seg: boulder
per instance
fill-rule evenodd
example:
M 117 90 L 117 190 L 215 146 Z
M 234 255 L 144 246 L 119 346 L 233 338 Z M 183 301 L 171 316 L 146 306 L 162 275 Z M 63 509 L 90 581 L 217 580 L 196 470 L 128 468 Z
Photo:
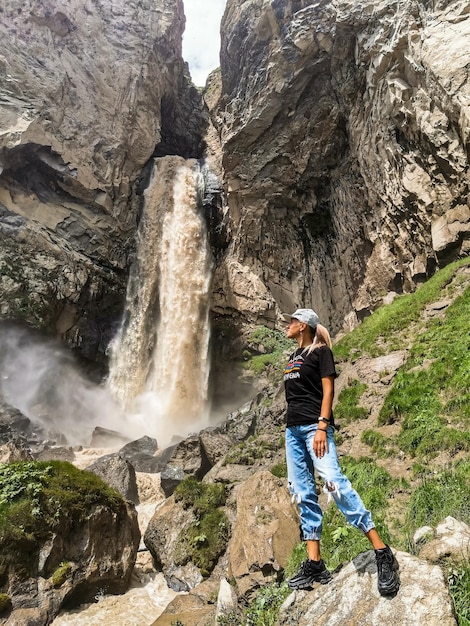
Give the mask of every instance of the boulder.
M 277 624 L 281 626 L 310 626 L 314 624 L 321 626 L 375 626 L 379 624 L 390 626 L 400 626 L 404 624 L 411 626 L 456 626 L 452 603 L 441 568 L 403 552 L 396 553 L 400 568 L 401 589 L 395 597 L 381 597 L 377 589 L 377 571 L 374 552 L 371 550 L 359 555 L 336 575 L 331 583 L 325 586 L 319 585 L 312 592 L 301 591 L 293 592 L 282 605 Z
M 239 595 L 248 594 L 258 587 L 271 581 L 279 579 L 294 547 L 300 540 L 298 511 L 292 501 L 284 480 L 277 478 L 267 471 L 261 471 L 256 473 L 236 488 L 236 518 L 228 548 L 229 562 L 229 575 L 235 579 Z
M 139 500 L 135 469 L 129 461 L 118 453 L 100 457 L 85 469 L 94 473 L 99 476 L 108 484 L 119 492 L 122 496 L 135 504 L 139 504 Z
M 470 554 L 470 526 L 448 515 L 435 529 L 424 527 L 428 529 L 427 538 L 429 539 L 419 551 L 419 556 L 433 563 L 441 563 L 445 558 L 457 562 L 467 562 Z

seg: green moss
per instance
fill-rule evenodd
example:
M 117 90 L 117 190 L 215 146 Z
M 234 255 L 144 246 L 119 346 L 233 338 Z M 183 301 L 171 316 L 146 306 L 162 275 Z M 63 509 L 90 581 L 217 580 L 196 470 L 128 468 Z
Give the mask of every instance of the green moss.
M 225 504 L 225 489 L 223 484 L 217 483 L 212 484 L 199 482 L 195 477 L 188 477 L 179 484 L 174 493 L 176 502 L 181 502 L 185 508 L 193 507 L 195 514 L 200 517 Z
M 6 571 L 12 567 L 19 576 L 34 575 L 40 546 L 54 533 L 65 535 L 74 530 L 89 514 L 94 506 L 100 504 L 108 507 L 120 515 L 125 513 L 125 504 L 120 494 L 108 486 L 95 474 L 78 469 L 68 462 L 56 461 L 46 462 L 22 462 L 10 464 L 0 464 L 0 545 L 5 546 L 0 555 L 0 567 Z
M 220 509 L 216 509 L 204 515 L 180 533 L 177 541 L 175 563 L 179 566 L 191 561 L 201 570 L 201 574 L 205 577 L 209 576 L 217 562 L 218 559 L 224 551 L 230 534 L 230 524 L 224 512 Z
M 72 570 L 72 564 L 69 562 L 62 562 L 52 575 L 52 583 L 54 588 L 58 588 L 62 586 L 62 584 L 66 581 L 70 574 Z
M 225 489 L 223 485 L 218 483 L 214 484 L 203 483 L 191 476 L 178 485 L 175 491 L 175 500 L 182 503 L 186 508 L 193 507 L 196 520 L 190 526 L 182 530 L 177 540 L 175 563 L 182 565 L 190 561 L 194 563 L 200 569 L 203 576 L 209 576 L 219 557 L 225 550 L 230 531 L 230 525 L 226 516 L 221 508 L 225 503 Z
M 6 593 L 0 593 L 0 614 L 3 614 L 11 610 L 12 606 L 10 598 Z

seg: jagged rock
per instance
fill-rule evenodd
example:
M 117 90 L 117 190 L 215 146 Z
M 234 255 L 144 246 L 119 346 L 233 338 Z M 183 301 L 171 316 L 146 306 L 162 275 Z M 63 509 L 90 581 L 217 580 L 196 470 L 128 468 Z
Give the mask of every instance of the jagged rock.
M 200 433 L 200 439 L 204 454 L 212 467 L 222 458 L 226 455 L 234 443 L 233 439 L 229 436 L 221 433 L 220 434 L 209 430 L 205 430 Z
M 298 514 L 284 482 L 266 471 L 261 471 L 252 476 L 238 487 L 236 492 L 237 514 L 228 548 L 229 556 L 229 572 L 236 582 L 239 595 L 248 594 L 256 588 L 270 581 L 280 578 L 284 567 L 294 547 L 300 540 Z
M 119 450 L 119 453 L 130 461 L 132 462 L 134 455 L 138 455 L 142 453 L 150 455 L 154 455 L 158 448 L 158 444 L 156 439 L 148 436 L 144 436 L 139 439 L 128 443 Z
M 221 618 L 229 613 L 236 612 L 238 608 L 238 600 L 236 592 L 233 586 L 223 577 L 220 582 L 219 591 L 217 599 L 216 622 Z
M 116 431 L 101 427 L 96 426 L 93 431 L 90 442 L 90 447 L 96 447 L 96 448 L 117 446 L 129 441 L 129 438 L 122 434 Z
M 443 3 L 407 3 L 398 7 L 390 0 L 371 0 L 312 3 L 308 0 L 267 3 L 228 1 L 221 28 L 221 78 L 213 76 L 207 100 L 220 139 L 229 214 L 229 251 L 216 268 L 214 280 L 214 308 L 217 313 L 242 324 L 275 323 L 280 313 L 305 302 L 312 304 L 327 325 L 338 331 L 346 317 L 353 326 L 381 303 L 384 292 L 410 292 L 441 265 L 470 249 L 468 189 L 468 153 L 466 145 L 470 124 L 466 103 L 470 94 L 470 84 L 465 67 L 470 25 L 467 2 L 459 0 Z
M 139 504 L 139 500 L 135 469 L 129 461 L 118 453 L 101 457 L 86 468 L 86 470 L 94 473 L 115 489 L 125 498 L 131 501 L 135 504 Z
M 0 463 L 11 463 L 19 461 L 29 461 L 33 460 L 33 456 L 32 456 L 30 451 L 22 445 L 17 443 L 11 442 L 0 445 Z
M 166 497 L 171 496 L 179 483 L 183 481 L 187 477 L 183 469 L 176 467 L 165 467 L 161 472 L 160 476 L 161 480 L 161 486 L 164 492 Z
M 208 605 L 205 600 L 200 598 L 196 594 L 178 595 L 172 600 L 158 619 L 153 622 L 151 626 L 171 626 L 175 624 L 177 620 L 185 626 L 205 626 L 214 622 L 215 609 L 214 605 Z
M 13 609 L 7 624 L 25 624 L 30 623 L 36 626 L 45 626 L 57 615 L 62 605 L 73 606 L 94 600 L 97 593 L 119 594 L 128 589 L 136 557 L 140 536 L 135 509 L 128 501 L 120 512 L 114 511 L 103 505 L 96 505 L 82 523 L 74 526 L 71 532 L 66 535 L 55 534 L 42 545 L 37 562 L 38 578 L 17 577 L 11 573 L 8 581 L 7 592 L 11 599 Z M 60 584 L 55 584 L 52 575 L 61 566 L 68 565 L 69 569 Z
M 180 534 L 191 522 L 195 521 L 195 517 L 193 513 L 190 509 L 186 510 L 180 505 L 176 503 L 172 495 L 164 502 L 162 506 L 158 507 L 150 521 L 144 536 L 144 542 L 152 555 L 157 568 L 161 568 L 166 577 L 168 570 L 172 569 L 173 578 L 175 578 L 174 568 L 174 564 L 176 560 L 177 540 Z M 181 576 L 178 580 L 178 587 L 183 585 L 189 590 L 191 581 L 194 580 L 192 571 L 189 579 L 185 579 L 184 572 L 180 572 Z M 175 585 L 175 580 L 171 581 Z
M 168 468 L 179 468 L 183 470 L 186 475 L 192 475 L 200 479 L 209 471 L 211 464 L 207 457 L 199 435 L 192 435 L 182 441 L 175 446 L 168 461 Z
M 46 445 L 42 451 L 35 455 L 35 459 L 39 461 L 58 460 L 62 460 L 72 462 L 74 459 L 74 452 L 72 447 L 68 446 L 48 446 Z
M 400 567 L 401 589 L 394 598 L 380 596 L 377 589 L 377 571 L 374 551 L 369 551 L 358 556 L 335 576 L 330 584 L 325 586 L 320 585 L 310 592 L 301 591 L 292 593 L 282 606 L 277 622 L 278 626 L 308 626 L 312 624 L 334 626 L 355 626 L 398 625 L 405 624 L 416 626 L 456 626 L 452 603 L 441 568 L 403 552 L 398 552 L 397 556 Z
M 439 524 L 431 535 L 430 541 L 426 542 L 419 552 L 419 557 L 427 560 L 433 563 L 441 563 L 445 559 L 466 562 L 470 553 L 470 527 L 466 524 L 448 515 L 444 521 Z

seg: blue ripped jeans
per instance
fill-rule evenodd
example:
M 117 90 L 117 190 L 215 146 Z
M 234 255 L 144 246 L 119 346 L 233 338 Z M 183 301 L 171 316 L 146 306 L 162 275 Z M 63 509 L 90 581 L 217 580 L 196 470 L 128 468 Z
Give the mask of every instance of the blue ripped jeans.
M 315 456 L 313 449 L 313 440 L 318 424 L 290 426 L 286 428 L 286 455 L 288 474 L 289 489 L 299 508 L 303 540 L 319 540 L 322 532 L 322 511 L 319 505 L 315 486 L 314 469 L 326 485 L 333 489 L 331 493 L 338 507 L 350 524 L 365 533 L 375 527 L 371 514 L 365 507 L 359 495 L 353 488 L 349 480 L 341 471 L 339 464 L 334 437 L 334 429 L 330 425 L 327 430 L 328 452 L 321 459 Z

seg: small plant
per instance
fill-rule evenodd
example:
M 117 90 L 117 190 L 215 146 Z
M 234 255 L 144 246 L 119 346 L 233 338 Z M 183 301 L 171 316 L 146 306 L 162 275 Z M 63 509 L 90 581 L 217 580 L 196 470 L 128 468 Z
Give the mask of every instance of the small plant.
M 334 409 L 335 420 L 341 421 L 341 424 L 347 425 L 352 421 L 365 418 L 368 414 L 368 410 L 365 408 L 357 405 L 361 396 L 367 388 L 367 384 L 360 383 L 357 379 L 353 379 L 348 386 L 341 391 L 338 397 L 338 403 Z
M 11 610 L 12 606 L 10 598 L 6 593 L 0 593 L 0 615 L 5 613 Z
M 287 358 L 287 352 L 293 349 L 293 344 L 287 338 L 283 332 L 271 329 L 264 326 L 258 326 L 250 335 L 247 341 L 247 346 L 243 353 L 245 363 L 244 367 L 254 375 L 258 375 L 262 373 L 268 373 L 272 379 L 278 381 L 280 377 Z
M 457 621 L 459 626 L 470 626 L 470 561 L 463 564 L 449 564 L 446 569 L 447 579 L 450 594 L 453 600 Z
M 199 481 L 194 477 L 188 477 L 177 486 L 174 493 L 176 502 L 181 502 L 185 508 L 193 507 L 195 514 L 200 517 L 225 504 L 225 489 L 223 484 L 217 483 L 213 484 L 203 483 Z
M 261 589 L 250 604 L 246 612 L 246 626 L 274 626 L 278 616 L 280 606 L 291 592 L 286 583 L 279 584 L 275 583 L 271 583 Z
M 285 461 L 284 461 L 273 466 L 270 470 L 273 475 L 279 478 L 287 478 L 287 465 Z
M 52 583 L 54 588 L 58 588 L 62 586 L 62 584 L 66 581 L 72 570 L 72 564 L 69 562 L 62 562 L 52 575 Z

